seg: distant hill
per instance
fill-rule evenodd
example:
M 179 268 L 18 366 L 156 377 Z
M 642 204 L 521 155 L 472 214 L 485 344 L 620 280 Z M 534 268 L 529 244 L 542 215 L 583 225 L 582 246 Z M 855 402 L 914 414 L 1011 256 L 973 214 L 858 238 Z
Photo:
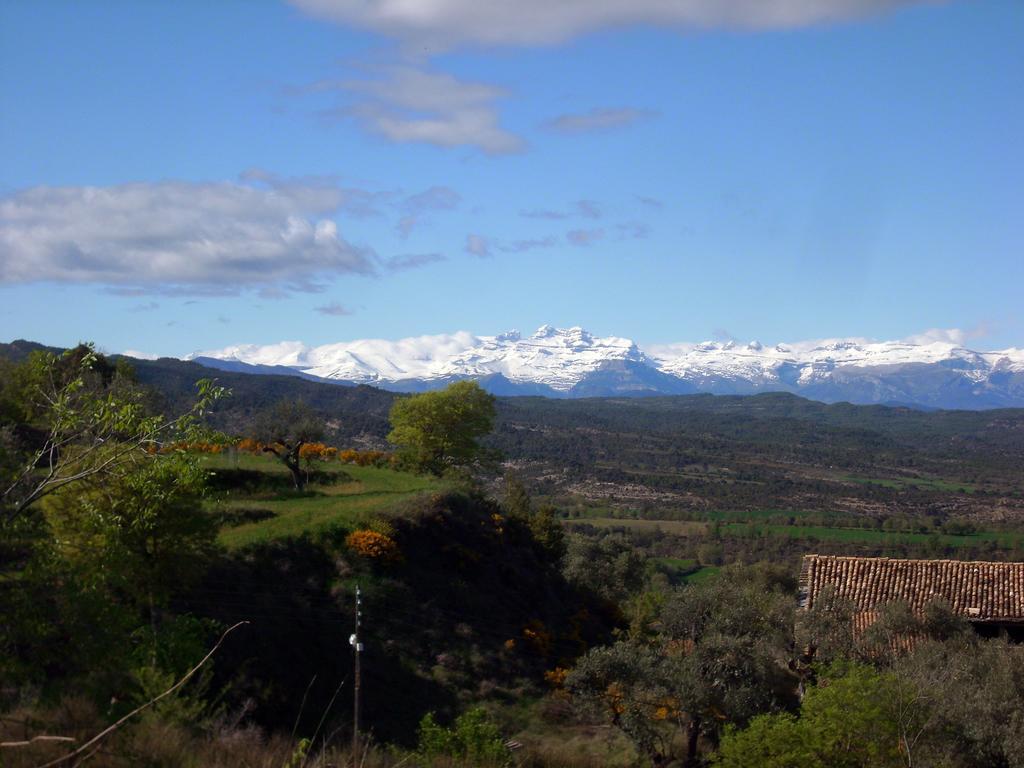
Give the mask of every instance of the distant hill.
M 555 498 L 633 506 L 842 510 L 879 515 L 903 510 L 906 514 L 948 516 L 982 514 L 995 518 L 1024 520 L 1024 480 L 1019 473 L 1024 457 L 1024 409 L 936 410 L 904 406 L 825 404 L 783 392 L 751 395 L 690 395 L 566 399 L 514 396 L 498 398 L 498 422 L 488 444 L 502 453 L 532 487 Z M 323 416 L 330 441 L 336 445 L 385 448 L 389 410 L 398 394 L 371 387 L 311 381 L 289 375 L 241 373 L 207 368 L 194 362 L 167 359 L 132 361 L 139 380 L 158 391 L 167 410 L 181 410 L 192 398 L 196 380 L 212 376 L 234 393 L 213 414 L 213 425 L 235 435 L 246 435 L 257 413 L 282 399 L 302 399 Z M 0 355 L 19 358 L 40 345 L 19 342 L 0 346 Z
M 513 331 L 495 336 L 476 336 L 464 332 L 399 340 L 368 339 L 309 347 L 299 342 L 258 345 L 239 345 L 194 354 L 191 358 L 217 368 L 254 373 L 282 373 L 337 382 L 370 384 L 401 393 L 442 387 L 454 380 L 470 378 L 498 395 L 539 395 L 562 398 L 672 395 L 705 392 L 715 394 L 754 394 L 762 392 L 788 392 L 824 402 L 900 403 L 927 408 L 983 409 L 1024 406 L 1024 349 L 976 351 L 949 341 L 871 341 L 860 339 L 837 339 L 768 346 L 760 343 L 710 342 L 666 345 L 645 350 L 626 337 L 596 337 L 580 327 L 563 329 L 545 325 L 528 337 Z
M 283 399 L 301 399 L 324 416 L 330 438 L 337 443 L 382 447 L 388 430 L 387 414 L 396 395 L 368 386 L 349 386 L 308 381 L 291 375 L 254 375 L 210 368 L 196 363 L 170 358 L 147 360 L 129 358 L 139 382 L 154 389 L 163 398 L 160 406 L 169 412 L 181 412 L 194 399 L 196 381 L 205 378 L 216 378 L 219 384 L 230 389 L 233 396 L 217 405 L 211 421 L 215 427 L 234 434 L 245 434 L 257 413 Z M 62 351 L 33 342 L 19 340 L 6 344 L 0 344 L 0 356 L 15 361 L 23 360 L 34 350 Z

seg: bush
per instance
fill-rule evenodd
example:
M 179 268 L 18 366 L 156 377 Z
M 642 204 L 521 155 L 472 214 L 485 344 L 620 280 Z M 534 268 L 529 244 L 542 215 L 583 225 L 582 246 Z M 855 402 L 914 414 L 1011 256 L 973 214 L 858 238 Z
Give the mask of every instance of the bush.
M 370 530 L 357 530 L 347 536 L 345 542 L 348 548 L 360 556 L 383 561 L 392 561 L 398 559 L 400 553 L 396 542 L 390 537 L 385 534 Z
M 509 753 L 498 729 L 483 708 L 477 707 L 469 710 L 457 718 L 452 728 L 445 728 L 437 723 L 432 712 L 425 715 L 419 724 L 417 754 L 424 758 L 449 757 L 466 759 L 471 765 L 507 765 L 511 762 Z

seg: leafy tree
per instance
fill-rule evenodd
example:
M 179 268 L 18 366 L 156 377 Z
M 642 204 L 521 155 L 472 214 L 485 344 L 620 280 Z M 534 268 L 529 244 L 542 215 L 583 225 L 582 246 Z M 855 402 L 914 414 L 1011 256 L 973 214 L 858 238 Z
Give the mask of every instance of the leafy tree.
M 542 505 L 539 509 L 535 509 L 531 499 L 521 481 L 512 472 L 506 473 L 505 501 L 503 505 L 510 519 L 516 519 L 524 523 L 529 529 L 534 539 L 556 563 L 562 559 L 566 551 L 565 533 L 558 516 L 558 510 L 550 504 Z
M 694 687 L 685 667 L 655 648 L 630 641 L 620 641 L 612 645 L 595 648 L 584 656 L 566 678 L 565 686 L 575 700 L 622 731 L 642 754 L 656 767 L 666 765 L 671 761 L 675 737 L 685 725 Z
M 799 718 L 787 712 L 756 716 L 744 730 L 727 729 L 713 765 L 723 768 L 747 768 L 752 765 L 767 768 L 885 768 L 905 765 L 897 725 L 892 716 L 891 707 L 897 684 L 893 677 L 865 665 L 836 668 L 824 676 L 805 696 Z
M 1020 646 L 999 639 L 976 643 L 967 643 L 959 646 L 949 641 L 933 644 L 930 652 L 924 648 L 917 660 L 917 670 L 912 679 L 919 680 L 922 675 L 926 682 L 934 678 L 935 669 L 947 673 L 942 685 L 929 689 L 935 693 L 934 704 L 936 720 L 930 733 L 947 735 L 953 742 L 945 744 L 945 751 L 959 754 L 966 765 L 974 767 L 991 766 L 1024 767 L 1024 655 Z
M 197 418 L 226 393 L 208 381 L 200 382 L 199 400 L 181 416 L 170 418 L 152 413 L 149 394 L 135 383 L 128 366 L 113 365 L 86 344 L 59 356 L 39 351 L 19 365 L 6 365 L 0 378 L 0 525 L 5 603 L 10 610 L 0 624 L 0 676 L 11 681 L 40 679 L 56 684 L 64 675 L 110 673 L 123 668 L 117 658 L 128 644 L 124 640 L 141 622 L 140 605 L 160 603 L 172 587 L 196 572 L 195 561 L 178 557 L 185 549 L 197 551 L 213 544 L 212 524 L 194 500 L 205 479 L 196 467 L 181 468 L 184 457 L 162 451 L 178 440 L 193 441 L 203 433 Z
M 699 736 L 715 739 L 724 723 L 743 723 L 759 713 L 780 709 L 791 704 L 795 681 L 786 668 L 791 642 L 793 600 L 789 594 L 768 584 L 763 574 L 754 569 L 728 568 L 716 579 L 670 592 L 660 610 L 661 632 L 652 640 L 641 632 L 607 649 L 596 649 L 587 654 L 568 677 L 567 688 L 581 701 L 602 704 L 609 717 L 657 767 L 671 761 L 676 737 L 683 735 L 685 764 L 696 765 Z
M 517 517 L 524 520 L 529 519 L 534 512 L 532 501 L 522 481 L 510 471 L 505 473 L 505 497 L 503 505 L 507 511 L 509 517 Z
M 172 593 L 200 576 L 202 568 L 214 550 L 218 521 L 201 506 L 207 478 L 196 458 L 181 452 L 157 457 L 102 483 L 89 482 L 69 492 L 55 494 L 47 505 L 47 516 L 58 543 L 57 547 L 85 578 L 99 578 L 112 593 L 128 596 L 131 601 L 145 607 L 155 633 L 159 608 L 165 604 Z
M 264 446 L 263 451 L 276 456 L 285 466 L 291 474 L 294 486 L 298 491 L 304 487 L 306 479 L 300 467 L 301 452 L 304 445 L 319 441 L 323 436 L 323 419 L 318 416 L 302 401 L 281 401 L 273 407 L 259 416 L 256 423 L 256 437 Z
M 146 393 L 131 382 L 128 369 L 111 365 L 89 345 L 82 345 L 59 356 L 46 352 L 34 352 L 25 364 L 16 368 L 0 399 L 0 469 L 4 470 L 0 485 L 0 522 L 9 523 L 24 514 L 29 507 L 55 491 L 88 478 L 110 476 L 140 457 L 145 448 L 168 442 L 197 429 L 196 419 L 227 393 L 207 379 L 197 382 L 199 397 L 187 412 L 173 419 L 149 413 Z
M 570 536 L 563 566 L 563 573 L 568 581 L 578 586 L 592 591 L 613 603 L 622 603 L 629 597 L 643 588 L 645 577 L 644 560 L 636 550 L 627 543 L 617 538 L 594 539 L 582 536 Z
M 495 397 L 484 390 L 475 382 L 466 380 L 453 383 L 444 389 L 415 395 L 397 400 L 392 407 L 389 418 L 392 427 L 387 439 L 398 447 L 399 457 L 411 467 L 440 476 L 450 469 L 469 466 L 481 458 L 482 449 L 478 441 L 492 431 L 495 418 Z

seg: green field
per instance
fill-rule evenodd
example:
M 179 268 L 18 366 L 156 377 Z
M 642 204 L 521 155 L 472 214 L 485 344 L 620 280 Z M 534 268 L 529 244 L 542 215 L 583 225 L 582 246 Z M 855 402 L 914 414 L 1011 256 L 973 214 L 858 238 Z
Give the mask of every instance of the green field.
M 818 525 L 792 525 L 762 522 L 763 518 L 779 515 L 799 517 L 801 513 L 777 510 L 707 513 L 717 524 L 721 536 L 750 537 L 780 536 L 797 539 L 890 545 L 907 544 L 919 545 L 933 542 L 946 547 L 974 547 L 991 542 L 1002 548 L 1024 547 L 1024 534 L 1012 531 L 983 531 L 967 535 L 877 530 L 879 529 Z M 598 528 L 622 528 L 629 531 L 660 531 L 667 534 L 690 535 L 707 532 L 712 524 L 707 522 L 693 521 L 639 519 L 612 517 L 588 517 L 564 521 L 569 528 L 581 525 L 589 525 Z M 670 558 L 658 558 L 665 568 L 678 569 L 679 564 L 669 562 Z
M 400 501 L 442 487 L 436 479 L 374 467 L 361 467 L 333 462 L 323 466 L 324 471 L 336 473 L 330 482 L 310 484 L 302 493 L 279 488 L 242 495 L 236 492 L 215 494 L 210 505 L 229 516 L 233 513 L 245 512 L 260 519 L 224 528 L 218 538 L 226 547 L 235 548 L 261 541 L 323 531 L 337 526 L 354 527 L 369 521 L 378 512 Z M 268 480 L 284 480 L 288 475 L 286 468 L 273 458 L 241 455 L 236 462 L 225 455 L 204 457 L 204 464 L 212 470 L 241 470 L 258 473 Z
M 703 566 L 684 577 L 683 581 L 688 584 L 699 584 L 717 575 L 721 569 L 719 566 Z
M 868 478 L 851 475 L 843 475 L 840 479 L 849 482 L 861 484 L 877 485 L 897 490 L 913 488 L 936 491 L 971 494 L 976 490 L 974 485 L 948 480 L 916 477 L 910 478 Z
M 945 546 L 962 547 L 979 545 L 990 541 L 1004 547 L 1011 547 L 1024 541 L 1024 535 L 1010 532 L 992 531 L 966 535 L 955 535 L 936 533 L 918 533 L 824 526 L 728 523 L 721 526 L 722 533 L 741 536 L 762 536 L 767 535 L 786 536 L 790 538 L 889 544 L 924 544 L 934 540 Z
M 698 521 L 658 520 L 623 518 L 581 518 L 564 520 L 564 524 L 570 528 L 581 525 L 589 525 L 599 528 L 610 528 L 619 527 L 630 530 L 641 531 L 650 531 L 659 530 L 666 533 L 681 535 L 686 535 L 704 532 L 708 527 L 707 523 Z
M 805 510 L 773 509 L 758 509 L 754 510 L 712 510 L 701 513 L 707 520 L 725 522 L 740 522 L 777 517 L 790 517 L 797 518 L 812 514 Z

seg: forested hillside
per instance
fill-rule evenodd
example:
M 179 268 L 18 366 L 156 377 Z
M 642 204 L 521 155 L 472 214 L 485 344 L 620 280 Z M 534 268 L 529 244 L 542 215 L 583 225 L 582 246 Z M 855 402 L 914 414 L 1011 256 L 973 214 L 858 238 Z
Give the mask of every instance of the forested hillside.
M 798 564 L 808 551 L 995 560 L 1024 560 L 1024 534 L 1017 523 L 1020 412 L 961 414 L 811 404 L 792 397 L 561 401 L 493 398 L 472 381 L 401 400 L 368 388 L 348 389 L 269 377 L 242 377 L 234 393 L 192 378 L 204 369 L 175 361 L 127 363 L 82 346 L 58 356 L 37 349 L 17 362 L 0 359 L 0 596 L 7 620 L 0 627 L 0 753 L 4 765 L 74 764 L 168 766 L 419 766 L 423 768 L 560 768 L 777 765 L 798 768 L 940 764 L 969 768 L 1024 766 L 1024 684 L 1021 650 L 938 601 L 915 613 L 898 600 L 880 607 L 869 630 L 861 629 L 850 606 L 823 593 L 810 611 L 798 609 Z M 383 444 L 384 424 L 395 451 L 360 450 L 357 443 Z
M 488 443 L 510 461 L 533 490 L 566 503 L 598 504 L 650 511 L 751 508 L 844 513 L 879 518 L 896 514 L 944 520 L 963 517 L 1002 521 L 1024 518 L 1024 482 L 1019 471 L 1019 458 L 1024 452 L 1024 410 L 960 411 L 923 411 L 902 407 L 826 404 L 776 393 L 747 396 L 687 395 L 651 398 L 595 398 L 569 401 L 534 397 L 499 397 L 497 428 Z M 171 359 L 132 361 L 138 380 L 161 394 L 161 407 L 170 412 L 190 399 L 195 379 L 211 375 L 233 395 L 216 407 L 211 424 L 232 434 L 245 434 L 258 413 L 283 399 L 304 401 L 323 418 L 330 441 L 378 449 L 386 448 L 387 414 L 397 395 L 370 387 L 335 386 L 284 376 L 231 373 Z M 0 347 L 0 354 L 16 358 L 33 346 L 25 341 Z

